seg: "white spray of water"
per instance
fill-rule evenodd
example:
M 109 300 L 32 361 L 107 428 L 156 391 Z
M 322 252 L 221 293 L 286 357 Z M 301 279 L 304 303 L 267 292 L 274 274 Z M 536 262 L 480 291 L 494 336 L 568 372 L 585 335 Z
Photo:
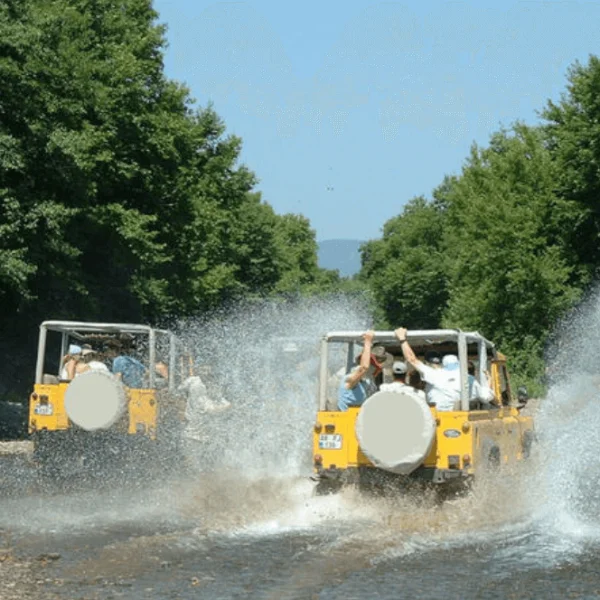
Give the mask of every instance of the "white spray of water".
M 178 323 L 176 330 L 194 357 L 195 369 L 204 378 L 210 392 L 231 402 L 231 408 L 225 412 L 201 417 L 207 430 L 202 440 L 184 446 L 193 450 L 197 470 L 183 469 L 183 476 L 174 475 L 158 460 L 154 477 L 138 490 L 101 489 L 101 481 L 93 494 L 73 493 L 64 497 L 54 496 L 50 499 L 35 495 L 27 499 L 27 515 L 18 500 L 6 500 L 0 513 L 0 527 L 10 525 L 25 529 L 42 527 L 45 531 L 80 530 L 118 523 L 179 523 L 182 518 L 197 524 L 199 530 L 221 532 L 251 529 L 267 531 L 309 526 L 319 520 L 322 509 L 305 503 L 311 499 L 312 485 L 308 480 L 311 470 L 312 427 L 316 415 L 319 341 L 329 329 L 366 329 L 370 324 L 370 317 L 362 301 L 339 296 L 329 301 L 315 299 L 296 302 L 268 302 L 242 306 L 207 319 L 187 319 Z M 172 452 L 181 452 L 181 447 L 173 446 Z
M 597 358 L 596 340 L 600 338 L 600 302 L 596 298 L 575 314 L 558 338 L 556 356 L 550 366 L 555 380 L 535 417 L 540 441 L 526 472 L 480 482 L 472 495 L 440 506 L 421 498 L 374 499 L 361 497 L 352 491 L 325 498 L 312 497 L 310 482 L 311 431 L 315 416 L 319 340 L 326 331 L 336 329 L 365 329 L 371 321 L 362 304 L 337 298 L 334 302 L 308 301 L 294 304 L 276 303 L 248 306 L 205 320 L 180 321 L 177 330 L 195 356 L 197 365 L 211 365 L 209 386 L 233 404 L 230 410 L 207 420 L 209 435 L 198 447 L 201 468 L 195 479 L 169 484 L 169 494 L 160 489 L 142 507 L 132 498 L 125 498 L 139 519 L 192 522 L 198 537 L 212 532 L 229 535 L 265 536 L 301 529 L 325 529 L 345 532 L 326 549 L 336 554 L 357 553 L 373 562 L 450 543 L 462 545 L 501 539 L 498 557 L 502 563 L 547 564 L 578 552 L 581 547 L 600 538 L 599 490 L 600 458 L 597 448 L 600 390 L 595 379 Z M 78 523 L 84 528 L 136 517 L 121 510 L 118 497 L 106 507 L 67 502 L 44 513 L 42 500 L 34 509 L 50 531 Z
M 535 469 L 527 481 L 528 498 L 535 525 L 542 536 L 536 539 L 537 555 L 547 560 L 567 560 L 583 551 L 589 544 L 596 545 L 600 540 L 600 454 L 598 450 L 598 432 L 600 428 L 600 366 L 599 357 L 600 321 L 600 295 L 596 294 L 574 312 L 559 328 L 552 349 L 548 369 L 550 387 L 546 398 L 541 401 L 536 416 L 536 427 L 539 439 L 535 452 L 533 465 Z
M 498 560 L 504 564 L 518 564 L 522 568 L 573 561 L 590 546 L 596 546 L 600 541 L 600 456 L 598 450 L 598 432 L 600 428 L 600 369 L 598 345 L 600 338 L 600 293 L 577 310 L 558 330 L 549 367 L 550 387 L 548 396 L 541 401 L 535 419 L 539 440 L 531 460 L 510 473 L 496 474 L 479 481 L 473 494 L 440 507 L 409 498 L 388 501 L 359 499 L 355 497 L 338 498 L 329 508 L 339 524 L 344 520 L 340 515 L 366 519 L 371 525 L 367 528 L 360 527 L 334 544 L 344 551 L 360 547 L 375 561 L 430 546 L 437 547 L 447 543 L 469 545 L 475 541 L 497 543 Z M 317 512 L 317 519 L 327 518 Z
M 311 428 L 316 414 L 320 339 L 329 329 L 366 329 L 370 320 L 364 308 L 355 301 L 338 297 L 332 301 L 308 300 L 291 304 L 274 302 L 242 307 L 207 321 L 186 321 L 179 324 L 178 331 L 195 356 L 197 363 L 210 365 L 213 376 L 213 392 L 231 402 L 231 410 L 206 420 L 210 433 L 198 451 L 209 470 L 226 471 L 248 480 L 306 475 L 310 473 Z

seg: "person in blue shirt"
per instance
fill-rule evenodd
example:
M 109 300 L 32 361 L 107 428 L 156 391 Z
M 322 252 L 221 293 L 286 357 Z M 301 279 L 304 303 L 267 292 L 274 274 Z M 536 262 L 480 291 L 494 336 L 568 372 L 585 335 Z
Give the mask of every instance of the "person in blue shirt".
M 144 387 L 144 379 L 147 369 L 139 360 L 127 355 L 120 355 L 115 357 L 112 364 L 112 371 L 115 376 L 122 381 L 125 386 L 136 389 L 140 389 Z
M 364 343 L 359 364 L 349 373 L 342 380 L 338 393 L 338 409 L 341 411 L 347 411 L 350 406 L 361 406 L 368 396 L 370 396 L 376 389 L 375 385 L 371 378 L 376 376 L 381 369 L 381 366 L 371 354 L 374 331 L 367 331 L 363 336 Z M 371 365 L 374 369 L 371 373 Z

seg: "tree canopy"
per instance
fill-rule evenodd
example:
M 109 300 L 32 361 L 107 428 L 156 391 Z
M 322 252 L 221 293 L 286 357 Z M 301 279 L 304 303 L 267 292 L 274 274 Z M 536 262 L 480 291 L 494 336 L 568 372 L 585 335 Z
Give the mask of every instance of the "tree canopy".
M 486 147 L 473 147 L 459 175 L 445 177 L 430 197 L 409 199 L 400 213 L 385 223 L 382 237 L 363 244 L 361 273 L 354 280 L 340 280 L 338 273 L 318 268 L 315 233 L 303 215 L 278 215 L 256 190 L 257 176 L 240 162 L 241 140 L 231 135 L 212 105 L 197 107 L 186 87 L 166 77 L 163 65 L 165 33 L 149 0 L 4 0 L 0 5 L 0 289 L 2 345 L 11 345 L 29 365 L 38 322 L 45 318 L 157 321 L 211 310 L 238 299 L 325 293 L 364 295 L 375 304 L 380 326 L 477 328 L 513 357 L 519 378 L 534 383 L 540 379 L 544 347 L 555 323 L 587 293 L 600 268 L 600 60 L 592 55 L 586 64 L 575 63 L 569 71 L 566 90 L 558 102 L 549 101 L 537 126 L 514 125 L 493 134 Z
M 543 123 L 529 127 L 519 123 L 493 134 L 487 147 L 473 147 L 459 175 L 446 178 L 429 199 L 417 198 L 406 203 L 402 213 L 386 222 L 382 239 L 365 243 L 361 276 L 373 290 L 386 325 L 404 324 L 410 327 L 437 326 L 477 329 L 495 341 L 511 358 L 519 379 L 530 382 L 538 391 L 543 369 L 544 348 L 556 323 L 585 295 L 600 269 L 600 93 L 600 60 L 592 56 L 586 65 L 576 64 L 569 70 L 567 91 L 558 103 L 550 102 L 541 113 Z
M 183 313 L 204 309 L 236 296 L 290 288 L 312 282 L 319 275 L 314 234 L 305 218 L 292 215 L 278 216 L 253 190 L 257 177 L 239 162 L 241 140 L 225 134 L 225 126 L 211 107 L 195 110 L 187 89 L 165 77 L 163 69 L 164 30 L 157 22 L 150 0 L 57 0 L 51 3 L 33 0 L 11 0 L 0 5 L 0 80 L 3 89 L 0 105 L 0 198 L 2 202 L 0 288 L 5 309 L 28 310 L 34 299 L 39 314 L 51 307 L 63 315 L 84 314 L 101 318 L 154 317 L 168 311 Z
M 240 162 L 241 139 L 226 134 L 226 127 L 211 105 L 197 109 L 186 88 L 166 77 L 163 69 L 164 34 L 150 0 L 6 0 L 0 4 L 0 298 L 5 337 L 21 337 L 23 328 L 35 336 L 35 325 L 44 318 L 156 321 L 171 315 L 181 316 L 211 309 L 229 300 L 283 291 L 298 292 L 322 279 L 336 281 L 335 273 L 323 273 L 317 266 L 315 234 L 304 216 L 277 215 L 255 190 L 256 176 Z

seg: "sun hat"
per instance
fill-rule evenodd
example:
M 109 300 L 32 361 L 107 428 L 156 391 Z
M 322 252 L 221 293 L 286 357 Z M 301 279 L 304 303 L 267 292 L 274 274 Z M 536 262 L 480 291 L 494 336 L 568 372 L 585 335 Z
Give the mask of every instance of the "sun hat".
M 459 361 L 457 356 L 452 354 L 448 354 L 443 357 L 442 362 L 443 368 L 446 370 L 455 370 L 459 368 Z

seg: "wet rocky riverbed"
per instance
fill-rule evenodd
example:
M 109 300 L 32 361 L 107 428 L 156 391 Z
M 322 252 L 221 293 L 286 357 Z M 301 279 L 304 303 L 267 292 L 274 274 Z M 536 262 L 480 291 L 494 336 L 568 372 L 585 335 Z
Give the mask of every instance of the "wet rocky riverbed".
M 140 599 L 149 600 L 205 598 L 309 599 L 418 598 L 592 598 L 600 596 L 600 551 L 594 511 L 572 513 L 544 502 L 548 492 L 531 487 L 537 471 L 533 466 L 482 483 L 468 496 L 439 505 L 431 498 L 367 498 L 350 489 L 337 496 L 314 497 L 308 478 L 247 479 L 240 474 L 206 475 L 195 481 L 175 477 L 141 487 L 51 492 L 30 487 L 28 492 L 6 493 L 0 501 L 0 599 Z M 21 468 L 21 482 L 27 479 Z

